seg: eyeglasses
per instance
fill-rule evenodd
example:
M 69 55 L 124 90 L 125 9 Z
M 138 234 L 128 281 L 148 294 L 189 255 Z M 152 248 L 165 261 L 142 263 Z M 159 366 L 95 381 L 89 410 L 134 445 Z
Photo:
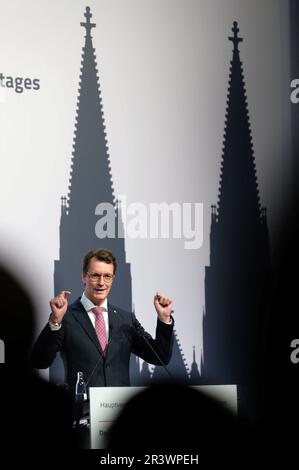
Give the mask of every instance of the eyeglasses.
M 94 282 L 101 281 L 102 276 L 104 281 L 104 282 L 108 284 L 112 282 L 114 277 L 115 276 L 109 273 L 102 274 L 94 273 L 87 272 L 88 275 L 90 279 Z

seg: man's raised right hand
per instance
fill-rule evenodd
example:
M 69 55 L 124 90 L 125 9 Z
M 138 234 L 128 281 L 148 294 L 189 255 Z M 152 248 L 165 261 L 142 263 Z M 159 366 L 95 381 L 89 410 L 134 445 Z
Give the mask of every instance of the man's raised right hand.
M 61 291 L 61 293 L 50 301 L 51 313 L 50 320 L 54 323 L 61 323 L 62 320 L 67 310 L 68 304 L 68 296 L 72 293 L 69 291 Z

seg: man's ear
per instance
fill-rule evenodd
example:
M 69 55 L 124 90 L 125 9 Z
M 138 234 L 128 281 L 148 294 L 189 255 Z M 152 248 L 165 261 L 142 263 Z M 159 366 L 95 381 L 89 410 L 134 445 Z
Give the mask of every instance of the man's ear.
M 84 285 L 85 288 L 86 285 L 86 278 L 87 274 L 83 272 L 81 277 L 83 285 Z

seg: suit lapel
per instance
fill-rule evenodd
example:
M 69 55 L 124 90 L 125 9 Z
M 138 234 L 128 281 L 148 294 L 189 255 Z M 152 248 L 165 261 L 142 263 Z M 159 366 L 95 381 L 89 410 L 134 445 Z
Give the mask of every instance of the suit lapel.
M 117 312 L 117 308 L 112 305 L 108 303 L 108 309 L 109 329 L 109 339 L 108 343 L 107 356 L 111 354 L 111 351 L 113 351 L 113 345 L 115 334 L 117 330 L 118 320 Z
M 80 300 L 81 299 L 77 299 L 72 306 L 73 314 L 74 319 L 79 322 L 81 326 L 85 332 L 93 342 L 96 346 L 101 354 L 103 354 L 95 329 L 89 317 Z
M 84 331 L 93 342 L 96 346 L 101 354 L 103 356 L 103 352 L 101 347 L 94 327 L 87 313 L 79 298 L 72 304 L 72 313 L 75 320 L 79 322 Z M 108 309 L 109 331 L 109 337 L 107 353 L 111 352 L 111 345 L 113 347 L 113 340 L 115 332 L 117 329 L 118 319 L 117 312 L 117 308 L 112 305 L 108 303 Z

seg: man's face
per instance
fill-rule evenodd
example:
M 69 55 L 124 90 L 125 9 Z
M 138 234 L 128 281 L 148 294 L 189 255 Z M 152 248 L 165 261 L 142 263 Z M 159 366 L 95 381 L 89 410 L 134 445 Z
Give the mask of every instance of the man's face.
M 83 282 L 85 286 L 85 293 L 86 297 L 90 300 L 96 305 L 101 305 L 107 297 L 111 289 L 114 277 L 114 267 L 112 263 L 109 264 L 102 261 L 97 260 L 96 258 L 92 258 L 89 263 L 88 269 L 88 273 L 83 273 L 82 278 Z

